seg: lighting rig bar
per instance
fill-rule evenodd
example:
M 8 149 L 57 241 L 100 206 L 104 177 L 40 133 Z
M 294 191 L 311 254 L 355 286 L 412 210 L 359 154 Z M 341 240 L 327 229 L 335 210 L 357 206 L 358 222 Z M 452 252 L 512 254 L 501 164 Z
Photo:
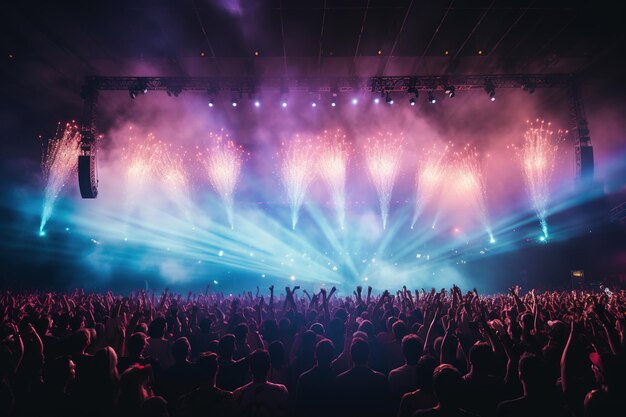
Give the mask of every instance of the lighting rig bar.
M 261 80 L 252 78 L 172 77 L 87 76 L 81 91 L 81 97 L 84 101 L 82 124 L 82 134 L 81 153 L 79 157 L 79 184 L 82 198 L 95 198 L 97 194 L 96 149 L 96 118 L 99 91 L 127 91 L 132 98 L 150 91 L 164 91 L 170 96 L 177 96 L 184 91 L 204 92 L 211 96 L 225 93 L 251 96 L 267 92 L 294 93 L 324 93 L 369 92 L 383 95 L 395 92 L 413 93 L 424 92 L 444 91 L 452 97 L 455 91 L 473 90 L 480 89 L 487 91 L 493 101 L 496 89 L 507 88 L 520 88 L 531 93 L 540 88 L 565 88 L 567 92 L 575 137 L 575 165 L 577 179 L 587 181 L 592 179 L 594 170 L 593 151 L 585 114 L 579 81 L 574 74 L 547 74 L 543 75 L 523 74 L 494 74 L 490 75 L 403 76 L 384 76 L 365 78 L 355 78 L 343 77 L 321 79 L 315 78 L 269 78 Z

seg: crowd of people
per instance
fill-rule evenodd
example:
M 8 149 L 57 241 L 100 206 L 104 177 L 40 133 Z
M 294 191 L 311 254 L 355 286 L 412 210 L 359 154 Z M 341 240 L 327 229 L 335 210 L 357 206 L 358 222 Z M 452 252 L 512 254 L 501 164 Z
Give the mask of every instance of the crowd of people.
M 166 290 L 161 295 L 141 290 L 127 294 L 71 292 L 3 292 L 0 296 L 0 416 L 141 416 L 152 417 L 239 416 L 254 417 L 277 416 L 373 416 L 622 416 L 626 414 L 626 372 L 624 365 L 626 322 L 626 291 L 523 292 L 515 286 L 506 294 L 486 296 L 454 287 L 448 290 L 402 290 L 372 294 L 372 289 L 357 287 L 352 294 L 339 296 L 334 288 L 310 293 L 297 287 L 287 287 L 278 295 L 271 286 L 268 291 L 226 296 L 208 289 L 203 293 L 176 294 Z

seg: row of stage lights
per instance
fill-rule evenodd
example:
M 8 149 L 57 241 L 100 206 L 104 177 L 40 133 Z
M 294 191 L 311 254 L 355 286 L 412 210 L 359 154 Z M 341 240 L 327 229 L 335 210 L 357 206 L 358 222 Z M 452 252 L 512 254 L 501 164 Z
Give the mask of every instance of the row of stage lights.
M 390 92 L 382 91 L 380 97 L 375 97 L 372 103 L 377 104 L 381 103 L 381 98 L 384 98 L 386 104 L 393 105 L 394 101 Z M 146 85 L 139 88 L 129 88 L 129 94 L 131 99 L 135 99 L 140 94 L 145 94 L 149 91 Z M 410 106 L 415 106 L 419 97 L 419 93 L 415 87 L 411 87 L 406 91 L 410 95 L 409 102 Z M 484 88 L 491 101 L 495 101 L 495 87 L 490 80 Z M 445 94 L 450 98 L 456 97 L 455 87 L 446 85 L 443 89 Z M 167 95 L 177 97 L 182 92 L 182 88 L 167 89 Z M 330 107 L 336 107 L 338 104 L 338 95 L 333 92 L 330 102 Z M 437 101 L 433 91 L 429 91 L 427 97 L 427 101 L 434 105 Z M 234 97 L 231 100 L 231 106 L 235 108 L 238 107 L 242 97 L 238 98 Z M 285 93 L 279 102 L 282 108 L 288 107 L 288 103 Z M 208 102 L 208 107 L 214 107 L 216 103 L 215 99 L 212 95 Z M 261 107 L 261 101 L 258 99 L 254 99 L 253 104 L 256 108 Z M 359 99 L 355 97 L 350 101 L 353 106 L 359 104 Z M 311 107 L 316 108 L 320 100 L 311 102 Z
M 409 90 L 409 94 L 412 94 L 408 101 L 410 106 L 416 106 L 419 94 L 416 90 L 412 91 Z M 393 105 L 395 102 L 390 92 L 382 93 L 382 97 L 386 104 Z M 455 97 L 455 86 L 447 86 L 444 91 L 447 96 L 451 98 Z M 432 91 L 428 92 L 427 101 L 432 104 L 434 104 L 438 101 Z M 489 98 L 492 102 L 495 101 L 495 88 L 489 88 L 491 89 L 486 88 Z M 240 105 L 241 99 L 232 98 L 230 103 L 232 107 L 236 108 Z M 280 105 L 283 109 L 288 107 L 288 101 L 285 97 L 280 100 Z M 337 97 L 332 97 L 330 104 L 331 107 L 337 107 L 338 103 Z M 216 101 L 212 97 L 208 102 L 208 106 L 212 108 L 216 106 Z M 253 105 L 258 108 L 261 107 L 261 101 L 258 99 L 253 99 Z M 359 104 L 359 99 L 355 97 L 350 100 L 350 103 L 355 106 Z M 379 97 L 375 97 L 372 102 L 375 104 L 380 104 L 383 100 Z M 319 104 L 319 100 L 310 102 L 311 107 L 316 108 Z

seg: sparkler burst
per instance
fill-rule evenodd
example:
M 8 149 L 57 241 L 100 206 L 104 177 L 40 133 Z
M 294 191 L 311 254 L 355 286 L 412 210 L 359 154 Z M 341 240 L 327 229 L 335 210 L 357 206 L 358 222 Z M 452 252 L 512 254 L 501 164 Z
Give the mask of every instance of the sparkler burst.
M 170 145 L 159 142 L 156 151 L 156 156 L 158 159 L 158 163 L 154 165 L 157 174 L 161 181 L 161 184 L 165 192 L 187 219 L 189 223 L 192 223 L 191 211 L 190 188 L 184 162 L 185 153 L 174 148 Z
M 546 123 L 542 120 L 537 120 L 533 123 L 528 122 L 528 128 L 524 136 L 524 141 L 522 147 L 517 152 L 521 165 L 524 179 L 529 197 L 536 214 L 539 220 L 544 238 L 548 238 L 547 210 L 548 206 L 550 192 L 549 187 L 551 178 L 555 167 L 555 163 L 558 147 L 553 138 L 553 132 L 550 128 L 550 123 Z
M 211 133 L 210 138 L 213 143 L 212 147 L 206 149 L 205 153 L 198 153 L 198 158 L 205 171 L 211 185 L 219 195 L 227 212 L 227 216 L 231 229 L 234 229 L 234 192 L 241 173 L 243 151 L 241 147 L 236 145 L 234 141 L 228 139 L 228 135 L 222 136 Z
M 455 168 L 450 168 L 456 171 L 454 176 L 456 180 L 454 187 L 459 196 L 468 200 L 478 215 L 486 230 L 492 243 L 495 241 L 488 218 L 486 188 L 476 151 L 467 145 L 461 152 L 455 153 Z
M 311 139 L 306 139 L 297 135 L 291 142 L 282 142 L 282 153 L 281 176 L 287 195 L 291 210 L 292 229 L 295 229 L 298 219 L 300 209 L 303 203 L 309 186 L 312 182 L 315 176 L 315 165 L 317 153 L 317 148 Z
M 57 199 L 68 180 L 77 167 L 81 136 L 77 125 L 68 123 L 65 126 L 63 133 L 48 141 L 47 147 L 42 158 L 42 170 L 45 183 L 44 200 L 41 217 L 40 226 L 40 236 L 45 235 L 44 228 L 51 216 Z
M 345 226 L 345 194 L 347 166 L 349 158 L 349 144 L 346 140 L 346 136 L 339 130 L 331 132 L 324 131 L 322 141 L 323 147 L 320 153 L 319 174 L 330 190 L 339 226 L 343 230 Z
M 395 136 L 390 133 L 383 134 L 379 133 L 376 137 L 368 138 L 365 147 L 365 156 L 370 178 L 376 190 L 379 200 L 383 229 L 386 229 L 389 207 L 394 184 L 400 169 L 404 140 L 403 135 Z
M 448 150 L 447 146 L 443 151 L 438 150 L 435 146 L 425 152 L 422 162 L 418 164 L 415 181 L 416 192 L 414 213 L 411 228 L 413 228 L 417 220 L 423 211 L 425 206 L 432 200 L 441 188 L 445 172 L 444 158 Z

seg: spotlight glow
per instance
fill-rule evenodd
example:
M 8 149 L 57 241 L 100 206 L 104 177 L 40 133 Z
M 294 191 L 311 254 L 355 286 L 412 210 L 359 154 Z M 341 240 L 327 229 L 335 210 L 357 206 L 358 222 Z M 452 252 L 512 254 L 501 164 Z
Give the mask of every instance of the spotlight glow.
M 358 99 L 357 98 L 353 98 L 352 100 L 352 104 L 355 105 L 359 104 L 358 103 Z
M 284 100 L 281 104 L 282 107 L 285 108 L 287 107 L 288 103 L 285 101 Z
M 256 100 L 254 103 L 254 106 L 258 108 L 258 106 L 259 108 L 261 104 L 260 101 Z

